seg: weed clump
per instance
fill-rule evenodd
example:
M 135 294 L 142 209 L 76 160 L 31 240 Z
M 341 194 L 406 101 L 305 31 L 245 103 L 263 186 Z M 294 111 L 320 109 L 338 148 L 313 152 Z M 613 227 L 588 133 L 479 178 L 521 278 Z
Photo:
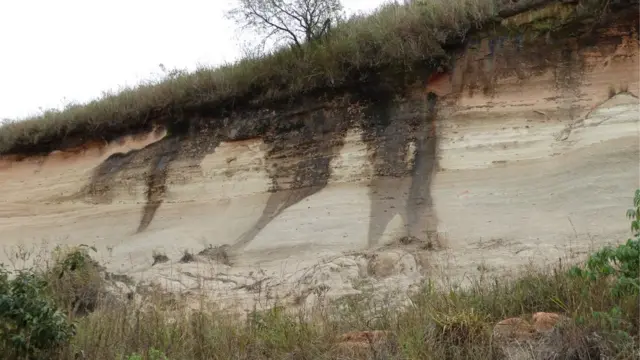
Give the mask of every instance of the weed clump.
M 162 253 L 156 252 L 154 251 L 152 255 L 153 259 L 152 267 L 153 265 L 159 264 L 168 262 L 170 260 L 167 255 Z
M 218 246 L 209 245 L 197 254 L 204 257 L 212 261 L 218 262 L 227 265 L 231 265 L 231 262 L 228 250 L 230 246 L 226 245 Z
M 181 263 L 189 263 L 194 262 L 196 261 L 196 257 L 190 252 L 187 250 L 186 249 L 183 253 L 183 254 L 179 261 Z
M 53 266 L 47 269 L 42 275 L 47 282 L 48 289 L 58 306 L 74 316 L 81 316 L 95 311 L 107 294 L 107 288 L 104 276 L 105 269 L 89 255 L 89 250 L 96 251 L 95 247 L 89 247 L 84 245 L 67 248 L 58 245 L 53 252 Z

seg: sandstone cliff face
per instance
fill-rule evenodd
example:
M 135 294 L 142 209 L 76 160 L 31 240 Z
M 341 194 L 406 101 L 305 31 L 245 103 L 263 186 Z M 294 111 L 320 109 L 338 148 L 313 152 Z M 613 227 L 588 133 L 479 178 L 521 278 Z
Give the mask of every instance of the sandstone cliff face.
M 336 295 L 352 292 L 360 279 L 372 279 L 381 287 L 396 285 L 406 288 L 443 265 L 451 277 L 482 268 L 493 270 L 534 261 L 554 261 L 568 252 L 579 256 L 593 245 L 626 240 L 625 210 L 638 183 L 639 146 L 638 117 L 639 74 L 637 14 L 621 12 L 608 20 L 606 25 L 588 24 L 556 36 L 528 38 L 524 35 L 479 34 L 453 55 L 452 65 L 396 92 L 369 97 L 348 95 L 325 101 L 310 99 L 289 109 L 266 109 L 260 112 L 239 114 L 227 119 L 193 119 L 184 135 L 173 136 L 164 129 L 104 146 L 86 145 L 79 151 L 56 152 L 40 159 L 0 160 L 0 226 L 7 245 L 43 239 L 58 243 L 95 243 L 102 251 L 110 247 L 112 270 L 159 278 L 185 289 L 203 281 L 221 296 L 246 298 L 249 283 L 277 288 L 296 298 L 323 285 Z M 204 276 L 198 264 L 164 264 L 151 267 L 151 251 L 165 250 L 176 262 L 184 248 L 197 252 L 209 245 L 229 245 L 233 260 L 228 264 L 213 263 L 215 276 Z

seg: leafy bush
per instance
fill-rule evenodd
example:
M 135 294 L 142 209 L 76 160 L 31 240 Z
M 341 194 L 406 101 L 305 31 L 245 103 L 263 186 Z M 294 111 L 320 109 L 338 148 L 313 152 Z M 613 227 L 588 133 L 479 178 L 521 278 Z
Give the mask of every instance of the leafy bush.
M 2 266 L 0 270 L 0 351 L 4 354 L 3 358 L 40 359 L 48 359 L 70 341 L 75 332 L 75 327 L 61 311 L 57 309 L 53 300 L 47 293 L 47 282 L 33 271 L 17 271 L 15 278 L 10 279 L 10 273 Z
M 620 245 L 615 248 L 607 246 L 589 257 L 584 269 L 576 266 L 571 269 L 571 275 L 590 279 L 592 282 L 600 279 L 612 279 L 613 283 L 611 290 L 613 295 L 617 297 L 621 297 L 627 295 L 637 295 L 640 291 L 640 189 L 635 191 L 634 202 L 634 208 L 628 210 L 627 215 L 631 220 L 631 229 L 633 234 L 633 238 L 628 239 L 626 243 Z

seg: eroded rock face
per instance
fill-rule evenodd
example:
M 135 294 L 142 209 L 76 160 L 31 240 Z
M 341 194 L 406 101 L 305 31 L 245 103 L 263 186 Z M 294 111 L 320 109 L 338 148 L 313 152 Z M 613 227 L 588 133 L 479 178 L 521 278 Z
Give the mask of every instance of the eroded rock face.
M 0 160 L 0 230 L 7 246 L 22 242 L 95 243 L 108 263 L 109 271 L 127 274 L 138 279 L 151 279 L 177 291 L 207 290 L 224 305 L 250 309 L 266 291 L 288 298 L 292 304 L 312 306 L 326 298 L 362 293 L 364 284 L 379 297 L 384 289 L 407 291 L 426 277 L 461 279 L 484 269 L 494 272 L 531 262 L 546 263 L 564 256 L 570 246 L 572 256 L 583 256 L 590 246 L 626 238 L 627 224 L 619 206 L 637 186 L 639 69 L 637 15 L 621 12 L 587 32 L 581 26 L 571 35 L 544 37 L 522 43 L 520 38 L 485 34 L 453 54 L 453 65 L 381 100 L 346 96 L 334 101 L 315 101 L 295 109 L 274 109 L 233 115 L 226 119 L 193 118 L 189 129 L 179 137 L 169 137 L 162 131 L 110 145 L 101 152 L 89 147 L 82 153 L 60 152 L 44 159 Z M 152 252 L 163 251 L 170 261 L 153 264 Z M 193 263 L 178 262 L 185 249 L 195 254 Z

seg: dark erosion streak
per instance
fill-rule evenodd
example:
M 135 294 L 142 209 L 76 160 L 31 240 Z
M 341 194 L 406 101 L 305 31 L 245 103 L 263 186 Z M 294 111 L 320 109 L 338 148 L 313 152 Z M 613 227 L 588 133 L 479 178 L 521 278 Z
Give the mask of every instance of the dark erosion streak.
M 319 192 L 327 186 L 331 173 L 331 162 L 339 153 L 344 144 L 344 139 L 349 126 L 349 120 L 345 111 L 331 111 L 321 110 L 313 112 L 311 116 L 305 114 L 293 119 L 279 119 L 283 121 L 289 121 L 303 125 L 297 129 L 286 133 L 265 138 L 264 141 L 271 146 L 266 156 L 266 164 L 271 182 L 270 195 L 261 216 L 252 227 L 241 235 L 231 246 L 231 251 L 238 251 L 245 247 L 272 221 L 286 209 Z
M 435 216 L 430 191 L 430 186 L 435 164 L 436 141 L 435 132 L 435 98 L 431 95 L 426 99 L 401 102 L 383 101 L 368 101 L 361 116 L 353 116 L 347 106 L 332 108 L 321 108 L 293 113 L 280 113 L 268 119 L 262 139 L 269 147 L 265 159 L 265 165 L 271 181 L 270 195 L 259 219 L 231 244 L 230 251 L 239 251 L 246 247 L 267 225 L 288 208 L 317 193 L 327 186 L 332 173 L 331 164 L 343 147 L 347 131 L 353 127 L 361 127 L 374 167 L 374 175 L 370 185 L 371 204 L 368 239 L 369 246 L 376 246 L 389 221 L 397 214 L 401 216 L 406 227 L 405 235 L 426 239 L 435 229 Z M 204 121 L 191 121 L 186 129 L 181 129 L 182 135 L 167 137 L 142 149 L 112 155 L 95 169 L 91 181 L 78 196 L 87 197 L 98 203 L 111 202 L 118 182 L 142 182 L 146 185 L 145 203 L 136 233 L 145 231 L 153 221 L 155 215 L 167 196 L 170 174 L 184 171 L 182 163 L 178 169 L 174 164 L 177 160 L 186 161 L 188 166 L 198 168 L 205 155 L 213 153 L 220 143 L 244 130 L 227 124 L 219 128 L 207 128 Z M 415 144 L 412 164 L 406 164 L 409 143 Z M 402 202 L 399 206 L 390 205 L 389 199 Z M 250 125 L 250 117 L 239 121 Z
M 117 185 L 116 175 L 120 175 L 122 180 L 132 179 L 136 182 L 142 180 L 146 186 L 145 197 L 146 202 L 142 210 L 142 215 L 136 233 L 144 231 L 152 222 L 157 211 L 164 201 L 168 190 L 168 180 L 174 162 L 179 159 L 185 159 L 194 167 L 199 168 L 202 160 L 206 155 L 213 153 L 222 140 L 218 130 L 201 129 L 197 130 L 193 129 L 187 136 L 178 136 L 164 138 L 139 150 L 133 150 L 126 153 L 117 153 L 112 155 L 95 169 L 89 184 L 76 197 L 86 196 L 96 203 L 109 203 L 113 201 L 115 189 Z M 141 179 L 135 170 L 146 167 Z
M 436 164 L 437 139 L 435 130 L 436 108 L 436 96 L 430 93 L 426 99 L 415 100 L 400 104 L 380 103 L 370 108 L 362 123 L 363 139 L 367 145 L 373 167 L 373 175 L 369 188 L 369 195 L 371 203 L 368 234 L 368 246 L 373 247 L 378 245 L 383 234 L 390 221 L 398 214 L 402 219 L 404 228 L 402 236 L 408 236 L 430 241 L 436 231 L 437 220 L 431 195 L 431 183 Z M 415 148 L 412 154 L 409 153 L 409 143 L 414 143 Z M 407 155 L 412 155 L 412 163 L 406 163 Z

